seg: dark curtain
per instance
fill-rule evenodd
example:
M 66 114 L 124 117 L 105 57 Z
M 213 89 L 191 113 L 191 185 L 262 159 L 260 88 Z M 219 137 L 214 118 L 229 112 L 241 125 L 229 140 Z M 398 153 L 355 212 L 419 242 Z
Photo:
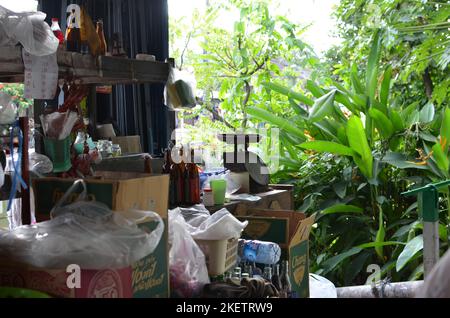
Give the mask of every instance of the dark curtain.
M 117 32 L 121 35 L 123 46 L 129 58 L 135 58 L 136 54 L 141 53 L 154 55 L 158 61 L 165 61 L 168 57 L 169 52 L 168 19 L 168 9 L 167 0 L 64 0 L 60 1 L 48 0 L 39 0 L 39 10 L 47 13 L 48 22 L 54 17 L 59 17 L 62 30 L 66 28 L 66 6 L 72 3 L 84 5 L 94 22 L 101 18 L 104 23 L 104 30 L 107 41 Z M 152 154 L 160 154 L 162 149 L 166 147 L 169 139 L 172 126 L 173 116 L 164 105 L 163 96 L 164 84 L 142 84 L 138 85 L 114 85 L 112 95 L 97 94 L 97 118 L 99 123 L 110 118 L 115 121 L 122 135 L 140 135 L 144 150 Z

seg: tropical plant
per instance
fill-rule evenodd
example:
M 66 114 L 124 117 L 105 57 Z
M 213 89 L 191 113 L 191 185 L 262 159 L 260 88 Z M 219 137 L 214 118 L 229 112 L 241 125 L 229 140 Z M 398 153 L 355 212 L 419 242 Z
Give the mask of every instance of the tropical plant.
M 307 87 L 315 99 L 310 99 L 306 95 L 294 92 L 275 83 L 264 84 L 267 89 L 290 97 L 290 106 L 299 111 L 297 121 L 284 121 L 267 111 L 254 107 L 248 109 L 249 114 L 261 120 L 266 121 L 283 128 L 286 135 L 292 135 L 282 141 L 286 151 L 283 162 L 288 166 L 303 166 L 298 160 L 299 148 L 315 153 L 328 153 L 347 158 L 350 164 L 340 170 L 338 166 L 332 168 L 334 176 L 327 184 L 323 181 L 317 184 L 317 188 L 305 195 L 301 209 L 306 212 L 312 207 L 310 201 L 320 201 L 314 207 L 320 209 L 323 216 L 319 221 L 320 225 L 314 233 L 317 254 L 314 268 L 318 273 L 327 274 L 336 281 L 350 284 L 368 263 L 382 263 L 384 274 L 396 267 L 397 272 L 392 274 L 396 279 L 405 278 L 420 276 L 422 266 L 416 271 L 417 266 L 402 272 L 407 264 L 416 260 L 420 255 L 418 248 L 410 248 L 411 244 L 417 247 L 422 236 L 415 236 L 420 224 L 416 210 L 417 204 L 399 195 L 413 184 L 422 184 L 448 175 L 447 115 L 450 110 L 445 111 L 442 122 L 440 142 L 429 133 L 441 122 L 442 115 L 435 116 L 435 107 L 430 103 L 424 106 L 418 114 L 413 114 L 410 107 L 401 108 L 390 103 L 390 90 L 392 86 L 392 67 L 387 65 L 380 74 L 379 68 L 381 35 L 378 30 L 374 35 L 365 73 L 364 84 L 360 81 L 356 67 L 351 68 L 350 85 L 346 86 L 338 82 L 329 87 L 321 87 L 312 82 L 307 82 Z M 415 144 L 422 143 L 426 151 L 419 151 L 420 160 L 409 158 L 412 153 L 409 139 L 419 136 Z M 447 245 L 445 225 L 441 225 L 442 238 Z M 349 257 L 355 258 L 345 266 L 337 267 Z M 430 140 L 434 143 L 430 148 L 428 144 Z M 338 271 L 330 274 L 336 267 Z M 448 224 L 444 217 L 443 224 Z

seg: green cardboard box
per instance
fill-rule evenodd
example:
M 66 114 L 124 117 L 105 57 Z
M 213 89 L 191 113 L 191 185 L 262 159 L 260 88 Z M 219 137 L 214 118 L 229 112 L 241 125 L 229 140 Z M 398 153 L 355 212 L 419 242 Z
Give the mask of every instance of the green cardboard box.
M 282 249 L 282 253 L 281 258 L 289 260 L 290 268 L 290 277 L 293 290 L 296 291 L 299 298 L 309 298 L 309 236 L 311 228 L 315 221 L 315 215 L 306 218 L 305 214 L 300 212 L 290 211 L 258 210 L 249 210 L 250 215 L 236 217 L 240 220 L 247 220 L 250 224 L 243 230 L 242 238 L 253 240 L 267 241 L 279 244 Z
M 133 297 L 138 298 L 166 298 L 170 296 L 169 287 L 168 254 L 169 250 L 168 243 L 168 205 L 169 175 L 152 175 L 135 173 L 113 172 L 99 172 L 94 178 L 85 179 L 89 200 L 101 202 L 105 204 L 114 211 L 125 211 L 132 208 L 156 212 L 162 217 L 165 227 L 161 240 L 154 252 L 133 265 L 132 277 Z M 36 221 L 41 222 L 49 219 L 51 210 L 72 184 L 76 180 L 57 178 L 41 178 L 33 180 L 33 186 L 35 201 Z M 151 230 L 155 227 L 155 223 L 149 222 L 138 225 Z M 75 201 L 82 189 L 80 185 L 79 191 L 70 196 L 69 201 Z

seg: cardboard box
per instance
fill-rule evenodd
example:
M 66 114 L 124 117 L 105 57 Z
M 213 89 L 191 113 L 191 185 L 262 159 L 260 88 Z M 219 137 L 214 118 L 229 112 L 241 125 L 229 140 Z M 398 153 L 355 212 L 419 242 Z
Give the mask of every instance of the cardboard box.
M 115 137 L 111 137 L 113 144 L 119 144 L 121 148 L 122 153 L 125 154 L 140 153 L 142 152 L 141 141 L 140 136 L 119 136 Z
M 156 212 L 162 217 L 165 227 L 162 238 L 155 251 L 132 266 L 125 269 L 107 271 L 109 277 L 116 277 L 114 281 L 120 282 L 121 286 L 131 286 L 123 289 L 122 296 L 127 297 L 169 297 L 168 246 L 168 205 L 169 175 L 150 175 L 135 173 L 113 172 L 99 172 L 94 178 L 86 179 L 88 198 L 105 204 L 114 211 L 126 211 L 133 208 L 143 210 Z M 36 220 L 40 222 L 49 219 L 50 211 L 72 184 L 74 180 L 57 178 L 43 178 L 33 180 L 33 185 L 35 196 Z M 89 291 L 79 291 L 83 294 L 75 294 L 75 297 L 84 297 L 88 295 L 92 296 Z M 140 224 L 139 226 L 149 228 L 156 226 L 152 222 Z M 81 185 L 79 191 L 70 197 L 70 201 L 75 201 L 81 191 Z M 90 282 L 90 271 L 86 271 L 87 275 L 85 283 Z M 53 270 L 44 270 L 49 274 L 53 273 Z M 56 274 L 62 276 L 60 271 Z M 93 275 L 92 279 L 97 276 Z
M 162 238 L 157 250 L 130 266 L 118 269 L 90 270 L 83 269 L 79 270 L 80 288 L 70 285 L 75 282 L 75 275 L 78 273 L 66 268 L 62 269 L 37 268 L 0 259 L 0 286 L 24 288 L 45 292 L 53 297 L 74 298 L 145 298 L 168 297 L 168 286 L 164 250 L 164 239 Z
M 288 259 L 290 266 L 290 276 L 292 287 L 300 298 L 305 298 L 309 297 L 309 236 L 311 228 L 315 221 L 315 214 L 307 218 L 305 214 L 300 212 L 282 210 L 278 211 L 270 210 L 260 210 L 254 209 L 248 211 L 248 216 L 238 216 L 238 220 L 247 220 L 250 224 L 243 230 L 242 238 L 253 240 L 267 241 L 279 244 L 282 249 L 282 259 Z

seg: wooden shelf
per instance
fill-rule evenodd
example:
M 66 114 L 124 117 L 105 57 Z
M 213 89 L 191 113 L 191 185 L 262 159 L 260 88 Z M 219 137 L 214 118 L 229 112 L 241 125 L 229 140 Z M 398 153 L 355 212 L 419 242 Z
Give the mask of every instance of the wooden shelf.
M 101 56 L 96 59 L 89 54 L 85 55 L 77 53 L 59 50 L 57 53 L 57 58 L 59 69 L 59 78 L 77 78 L 86 84 L 112 84 L 153 83 L 166 83 L 169 73 L 169 64 L 162 62 L 145 61 L 132 59 L 105 56 Z M 0 47 L 0 82 L 7 83 L 14 83 L 23 82 L 24 76 L 24 67 L 22 57 L 21 47 L 17 46 L 13 47 Z

